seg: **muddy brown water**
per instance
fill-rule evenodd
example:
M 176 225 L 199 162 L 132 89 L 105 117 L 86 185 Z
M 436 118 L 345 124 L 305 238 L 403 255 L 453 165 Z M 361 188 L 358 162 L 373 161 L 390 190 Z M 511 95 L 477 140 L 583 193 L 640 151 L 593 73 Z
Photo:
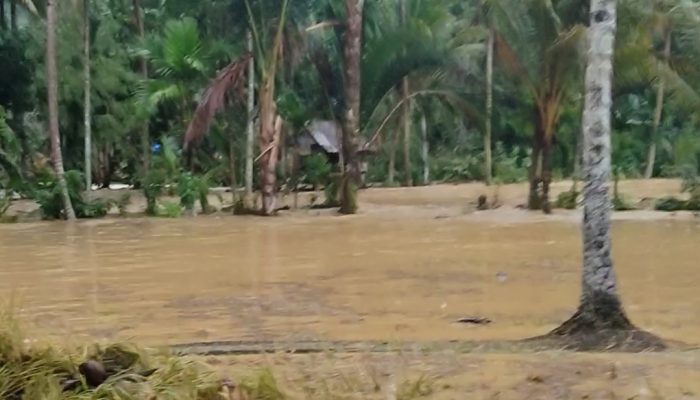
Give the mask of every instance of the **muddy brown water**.
M 169 344 L 197 341 L 232 340 L 475 340 L 524 338 L 547 332 L 573 313 L 579 295 L 580 236 L 577 218 L 513 220 L 505 209 L 502 218 L 442 218 L 439 210 L 430 215 L 388 212 L 384 203 L 362 215 L 347 217 L 302 214 L 270 219 L 219 216 L 173 220 L 151 219 L 103 220 L 75 224 L 51 223 L 0 225 L 0 299 L 13 301 L 18 314 L 29 324 L 32 338 L 55 340 L 134 340 L 148 344 Z M 613 235 L 615 260 L 625 306 L 635 323 L 663 337 L 700 345 L 700 269 L 699 222 L 692 219 L 634 218 L 615 221 Z M 484 326 L 465 326 L 452 323 L 463 316 L 487 317 L 494 322 Z

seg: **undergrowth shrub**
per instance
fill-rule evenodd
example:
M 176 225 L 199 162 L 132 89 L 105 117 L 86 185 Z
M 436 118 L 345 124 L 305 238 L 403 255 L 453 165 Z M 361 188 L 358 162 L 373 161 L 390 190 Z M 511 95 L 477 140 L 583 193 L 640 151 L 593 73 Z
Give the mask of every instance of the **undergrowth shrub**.
M 88 200 L 83 197 L 85 190 L 83 175 L 79 171 L 71 170 L 64 173 L 69 196 L 77 218 L 96 218 L 106 216 L 110 203 L 100 200 Z M 63 200 L 58 179 L 53 175 L 47 173 L 39 179 L 34 193 L 34 197 L 39 204 L 42 215 L 45 219 L 59 219 L 65 217 L 64 212 Z

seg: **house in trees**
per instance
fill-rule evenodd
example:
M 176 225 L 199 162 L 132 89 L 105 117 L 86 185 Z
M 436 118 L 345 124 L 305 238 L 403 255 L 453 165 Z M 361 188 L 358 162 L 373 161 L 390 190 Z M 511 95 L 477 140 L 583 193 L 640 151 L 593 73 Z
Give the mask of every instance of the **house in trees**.
M 331 164 L 339 169 L 342 147 L 342 126 L 337 121 L 323 120 L 313 120 L 297 137 L 295 141 L 295 153 L 298 161 L 297 165 L 301 165 L 301 160 L 306 157 L 316 154 L 321 154 L 325 155 Z M 361 167 L 363 182 L 365 177 L 367 169 L 367 162 L 364 157 L 372 152 L 361 143 L 361 150 L 359 154 L 363 159 Z

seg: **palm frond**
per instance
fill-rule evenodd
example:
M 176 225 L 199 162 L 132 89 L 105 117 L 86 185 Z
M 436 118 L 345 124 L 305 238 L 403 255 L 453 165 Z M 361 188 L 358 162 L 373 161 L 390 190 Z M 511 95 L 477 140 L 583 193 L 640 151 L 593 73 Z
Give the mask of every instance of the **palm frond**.
M 191 146 L 191 144 L 200 139 L 208 132 L 211 122 L 219 110 L 224 106 L 226 93 L 237 84 L 245 73 L 248 63 L 252 56 L 250 53 L 245 53 L 221 71 L 204 92 L 192 120 L 189 125 L 185 134 L 184 145 L 186 149 Z

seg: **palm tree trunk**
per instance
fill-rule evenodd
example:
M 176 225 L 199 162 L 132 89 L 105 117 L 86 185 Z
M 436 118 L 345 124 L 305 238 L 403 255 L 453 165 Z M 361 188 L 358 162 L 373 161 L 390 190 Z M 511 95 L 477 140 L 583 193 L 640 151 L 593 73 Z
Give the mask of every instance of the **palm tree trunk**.
M 616 0 L 591 0 L 591 25 L 589 29 L 589 41 L 588 64 L 586 72 L 586 96 L 583 117 L 584 141 L 584 168 L 585 180 L 584 193 L 582 294 L 578 311 L 572 318 L 552 333 L 560 335 L 569 335 L 583 332 L 590 333 L 600 333 L 607 330 L 630 330 L 632 326 L 624 312 L 619 298 L 611 254 L 610 221 L 611 204 L 608 185 L 611 169 L 611 152 L 610 148 L 613 60 L 616 25 Z
M 492 27 L 489 31 L 487 47 L 486 74 L 486 115 L 484 141 L 485 163 L 485 180 L 488 185 L 492 184 L 492 175 L 493 171 L 492 162 L 492 124 L 493 102 L 493 67 L 494 47 L 495 33 Z
M 411 121 L 412 101 L 409 99 L 410 93 L 408 77 L 404 77 L 402 84 L 402 97 L 404 101 L 402 118 L 403 134 L 403 149 L 404 171 L 404 184 L 409 187 L 413 186 L 412 169 L 412 165 L 410 153 L 411 129 L 412 131 Z
M 274 214 L 276 205 L 276 169 L 279 147 L 279 140 L 281 128 L 281 118 L 277 115 L 275 102 L 273 97 L 274 93 L 274 81 L 275 77 L 273 73 L 261 82 L 261 88 L 259 97 L 260 101 L 260 147 L 263 152 L 260 157 L 261 167 L 262 215 L 269 216 Z
M 248 118 L 246 130 L 246 152 L 245 175 L 245 194 L 247 199 L 251 199 L 253 191 L 253 175 L 254 131 L 254 115 L 253 117 L 255 102 L 255 61 L 251 57 L 248 67 L 248 85 L 247 114 Z M 252 55 L 253 51 L 253 37 L 250 29 L 247 33 L 247 44 L 248 50 Z
M 16 32 L 18 27 L 17 22 L 17 3 L 16 5 L 17 0 L 10 0 L 10 23 L 11 29 Z
M 230 184 L 232 199 L 232 203 L 234 206 L 234 211 L 238 200 L 237 193 L 237 178 L 236 173 L 235 150 L 235 131 L 229 127 L 230 131 L 229 136 L 229 166 L 230 180 Z
M 390 139 L 389 159 L 387 183 L 391 186 L 393 186 L 395 182 L 395 174 L 396 154 L 398 142 L 399 132 L 397 128 L 393 133 Z
M 541 208 L 545 214 L 551 214 L 551 206 L 549 198 L 549 194 L 552 177 L 551 163 L 552 141 L 551 136 L 547 135 L 544 139 L 542 149 L 542 165 L 541 169 L 542 173 L 542 185 Z
M 47 34 L 46 51 L 47 85 L 48 112 L 49 114 L 49 130 L 52 160 L 62 197 L 63 201 L 65 217 L 70 221 L 75 220 L 76 216 L 70 198 L 65 177 L 61 149 L 59 126 L 58 105 L 58 81 L 56 59 L 56 0 L 47 0 L 46 5 Z
M 528 205 L 528 209 L 533 210 L 539 210 L 542 206 L 542 201 L 540 191 L 540 186 L 542 182 L 543 166 L 543 153 L 545 133 L 544 133 L 539 110 L 535 107 L 535 117 L 533 143 L 533 147 L 531 157 L 531 162 L 529 174 L 529 181 L 530 185 L 529 190 Z
M 89 194 L 92 186 L 92 150 L 91 107 L 91 97 L 90 44 L 89 4 L 89 0 L 83 0 L 83 19 L 84 59 L 84 135 L 85 177 L 86 190 Z
M 0 30 L 4 30 L 3 31 L 7 29 L 7 24 L 6 17 L 4 0 L 0 0 Z
M 658 133 L 663 112 L 665 89 L 665 80 L 662 74 L 657 88 L 656 103 L 652 131 L 649 147 L 645 175 L 645 179 L 651 179 L 653 175 L 657 150 Z M 671 44 L 671 30 L 669 29 L 666 34 L 664 49 L 664 62 L 668 62 L 670 58 Z
M 341 182 L 341 203 L 340 212 L 344 214 L 355 214 L 358 208 L 357 197 L 357 192 L 361 177 L 360 167 L 358 158 L 360 125 L 359 121 L 360 111 L 360 87 L 361 82 L 360 63 L 362 44 L 363 6 L 365 0 L 345 0 L 346 16 L 346 31 L 343 39 L 344 63 L 344 89 L 346 106 L 343 127 L 343 157 L 344 167 Z
M 150 168 L 150 136 L 149 121 L 147 118 L 141 128 L 141 132 L 140 136 L 141 140 L 142 166 L 144 177 Z M 145 30 L 142 12 L 140 4 L 140 0 L 133 0 L 133 8 L 134 22 L 140 39 L 144 41 L 145 35 Z M 144 81 L 148 80 L 149 73 L 148 70 L 148 63 L 146 58 L 142 56 L 143 57 L 139 57 L 139 68 L 141 77 Z
M 427 119 L 424 111 L 421 117 L 422 150 L 421 153 L 422 154 L 423 172 L 423 184 L 427 186 L 430 182 L 430 176 L 429 153 L 428 131 L 427 126 Z
M 410 97 L 410 83 L 408 77 L 404 77 L 402 82 L 401 93 L 403 104 L 402 122 L 403 130 L 403 149 L 404 171 L 404 185 L 409 187 L 413 186 L 412 167 L 410 150 L 411 130 L 412 130 L 411 123 L 412 103 Z M 400 0 L 400 12 L 401 20 L 403 25 L 407 25 L 407 0 Z M 404 48 L 404 52 L 408 51 Z

